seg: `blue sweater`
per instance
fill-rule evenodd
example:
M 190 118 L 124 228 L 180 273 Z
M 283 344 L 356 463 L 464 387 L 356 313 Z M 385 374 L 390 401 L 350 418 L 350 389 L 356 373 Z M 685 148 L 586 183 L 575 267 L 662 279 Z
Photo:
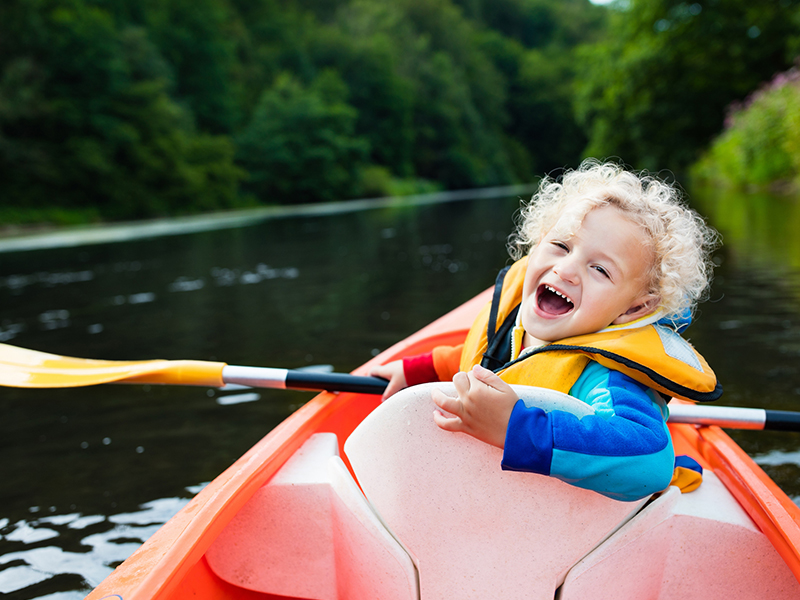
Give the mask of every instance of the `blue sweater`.
M 619 372 L 609 369 L 591 361 L 571 389 L 569 394 L 593 407 L 595 414 L 579 418 L 570 413 L 556 410 L 548 413 L 538 407 L 528 406 L 520 399 L 515 406 L 508 424 L 502 467 L 506 470 L 533 472 L 558 478 L 570 484 L 595 491 L 617 500 L 633 501 L 667 488 L 672 478 L 674 465 L 674 453 L 666 421 L 668 410 L 663 399 L 651 390 Z

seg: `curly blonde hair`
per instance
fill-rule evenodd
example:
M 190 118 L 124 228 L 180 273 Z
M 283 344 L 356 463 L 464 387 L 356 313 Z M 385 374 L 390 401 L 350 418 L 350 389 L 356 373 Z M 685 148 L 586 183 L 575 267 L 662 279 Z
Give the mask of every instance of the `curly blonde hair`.
M 713 267 L 710 256 L 719 243 L 719 234 L 705 223 L 704 219 L 686 205 L 678 188 L 647 174 L 628 171 L 615 163 L 586 159 L 577 170 L 567 171 L 558 181 L 545 176 L 530 202 L 521 208 L 517 217 L 517 228 L 508 245 L 513 258 L 519 259 L 529 252 L 554 227 L 567 237 L 573 236 L 590 210 L 605 206 L 613 206 L 622 211 L 625 217 L 642 228 L 649 239 L 655 257 L 649 275 L 649 293 L 659 296 L 659 307 L 669 316 L 679 316 L 704 298 L 710 285 Z

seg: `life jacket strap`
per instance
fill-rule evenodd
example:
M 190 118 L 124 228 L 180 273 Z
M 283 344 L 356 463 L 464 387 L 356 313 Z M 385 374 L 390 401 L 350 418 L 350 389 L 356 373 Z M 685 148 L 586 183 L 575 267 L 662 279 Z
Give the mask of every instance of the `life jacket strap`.
M 496 278 L 487 327 L 487 339 L 491 340 L 494 336 L 497 328 L 497 317 L 504 279 L 511 266 L 509 265 L 499 272 Z
M 519 306 L 513 310 L 511 315 L 505 319 L 498 331 L 497 318 L 504 281 L 511 264 L 500 271 L 496 278 L 487 326 L 487 348 L 480 365 L 491 370 L 495 370 L 506 364 L 510 359 L 510 355 L 507 350 L 509 337 L 515 321 Z

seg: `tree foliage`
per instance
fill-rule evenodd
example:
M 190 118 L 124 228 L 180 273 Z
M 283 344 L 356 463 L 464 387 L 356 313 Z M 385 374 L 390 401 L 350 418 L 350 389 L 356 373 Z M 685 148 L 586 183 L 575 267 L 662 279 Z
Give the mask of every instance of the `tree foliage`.
M 760 3 L 743 0 L 699 0 L 695 3 L 672 0 L 632 0 L 614 10 L 606 38 L 581 50 L 576 104 L 581 121 L 591 139 L 586 152 L 591 155 L 617 155 L 639 167 L 653 169 L 687 167 L 722 127 L 726 108 L 731 102 L 742 99 L 760 84 L 792 63 L 797 37 L 797 0 L 788 0 Z
M 96 212 L 107 218 L 129 218 L 235 207 L 250 203 L 310 202 L 442 188 L 463 188 L 519 182 L 579 161 L 584 155 L 617 156 L 639 168 L 680 170 L 690 164 L 722 128 L 727 105 L 744 98 L 775 73 L 786 69 L 800 50 L 800 0 L 759 3 L 742 0 L 619 0 L 610 9 L 582 0 L 10 0 L 0 3 L 0 183 L 5 207 L 36 209 L 47 206 Z
M 251 200 L 270 203 L 342 199 L 400 189 L 458 188 L 515 182 L 578 160 L 585 141 L 571 110 L 574 47 L 601 34 L 604 10 L 583 0 L 9 0 L 0 4 L 0 180 L 5 206 L 91 208 L 108 218 L 127 218 L 233 207 Z
M 310 199 L 323 201 L 339 199 L 349 193 L 356 166 L 360 164 L 367 153 L 369 146 L 365 139 L 354 136 L 356 112 L 346 101 L 346 87 L 335 71 L 324 71 L 307 89 L 288 74 L 280 76 L 273 87 L 264 92 L 249 126 L 238 139 L 237 146 L 241 162 L 248 172 L 250 188 L 263 198 L 277 197 L 296 202 L 306 202 Z
M 776 187 L 780 189 L 796 191 L 800 182 L 800 72 L 796 67 L 787 72 L 779 74 L 768 84 L 753 94 L 743 103 L 732 110 L 728 116 L 725 130 L 716 138 L 711 146 L 693 166 L 692 173 L 696 182 L 746 189 Z
M 93 207 L 109 217 L 135 217 L 183 212 L 190 206 L 206 209 L 231 206 L 237 202 L 236 185 L 241 173 L 233 163 L 233 148 L 230 140 L 194 130 L 192 115 L 169 95 L 169 67 L 143 29 L 130 25 L 119 27 L 107 11 L 77 0 L 4 3 L 0 13 L 0 19 L 6 26 L 0 51 L 4 64 L 0 88 L 0 177 L 5 205 L 37 208 L 43 204 L 78 208 Z

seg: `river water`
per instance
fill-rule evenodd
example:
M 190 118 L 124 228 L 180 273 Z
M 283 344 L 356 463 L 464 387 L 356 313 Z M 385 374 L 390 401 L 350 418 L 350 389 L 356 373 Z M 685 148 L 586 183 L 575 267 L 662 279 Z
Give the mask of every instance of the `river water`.
M 144 230 L 118 232 L 118 243 L 92 232 L 77 240 L 0 248 L 0 342 L 63 355 L 105 359 L 190 358 L 257 366 L 296 367 L 324 365 L 347 371 L 489 286 L 507 259 L 505 244 L 521 194 L 506 192 L 498 196 L 442 202 L 361 203 L 322 214 L 258 214 L 172 230 L 159 223 L 156 236 Z M 2 389 L 0 524 L 0 592 L 11 598 L 78 599 L 88 592 L 206 484 L 307 399 L 310 393 L 157 386 L 103 386 L 79 389 L 34 390 Z M 725 388 L 724 404 L 800 410 L 800 244 L 793 234 L 800 212 L 796 202 L 771 198 L 704 196 L 699 206 L 724 234 L 726 244 L 715 256 L 719 266 L 711 300 L 704 304 L 688 336 L 714 367 Z M 732 432 L 735 438 L 797 503 L 800 499 L 800 433 Z

